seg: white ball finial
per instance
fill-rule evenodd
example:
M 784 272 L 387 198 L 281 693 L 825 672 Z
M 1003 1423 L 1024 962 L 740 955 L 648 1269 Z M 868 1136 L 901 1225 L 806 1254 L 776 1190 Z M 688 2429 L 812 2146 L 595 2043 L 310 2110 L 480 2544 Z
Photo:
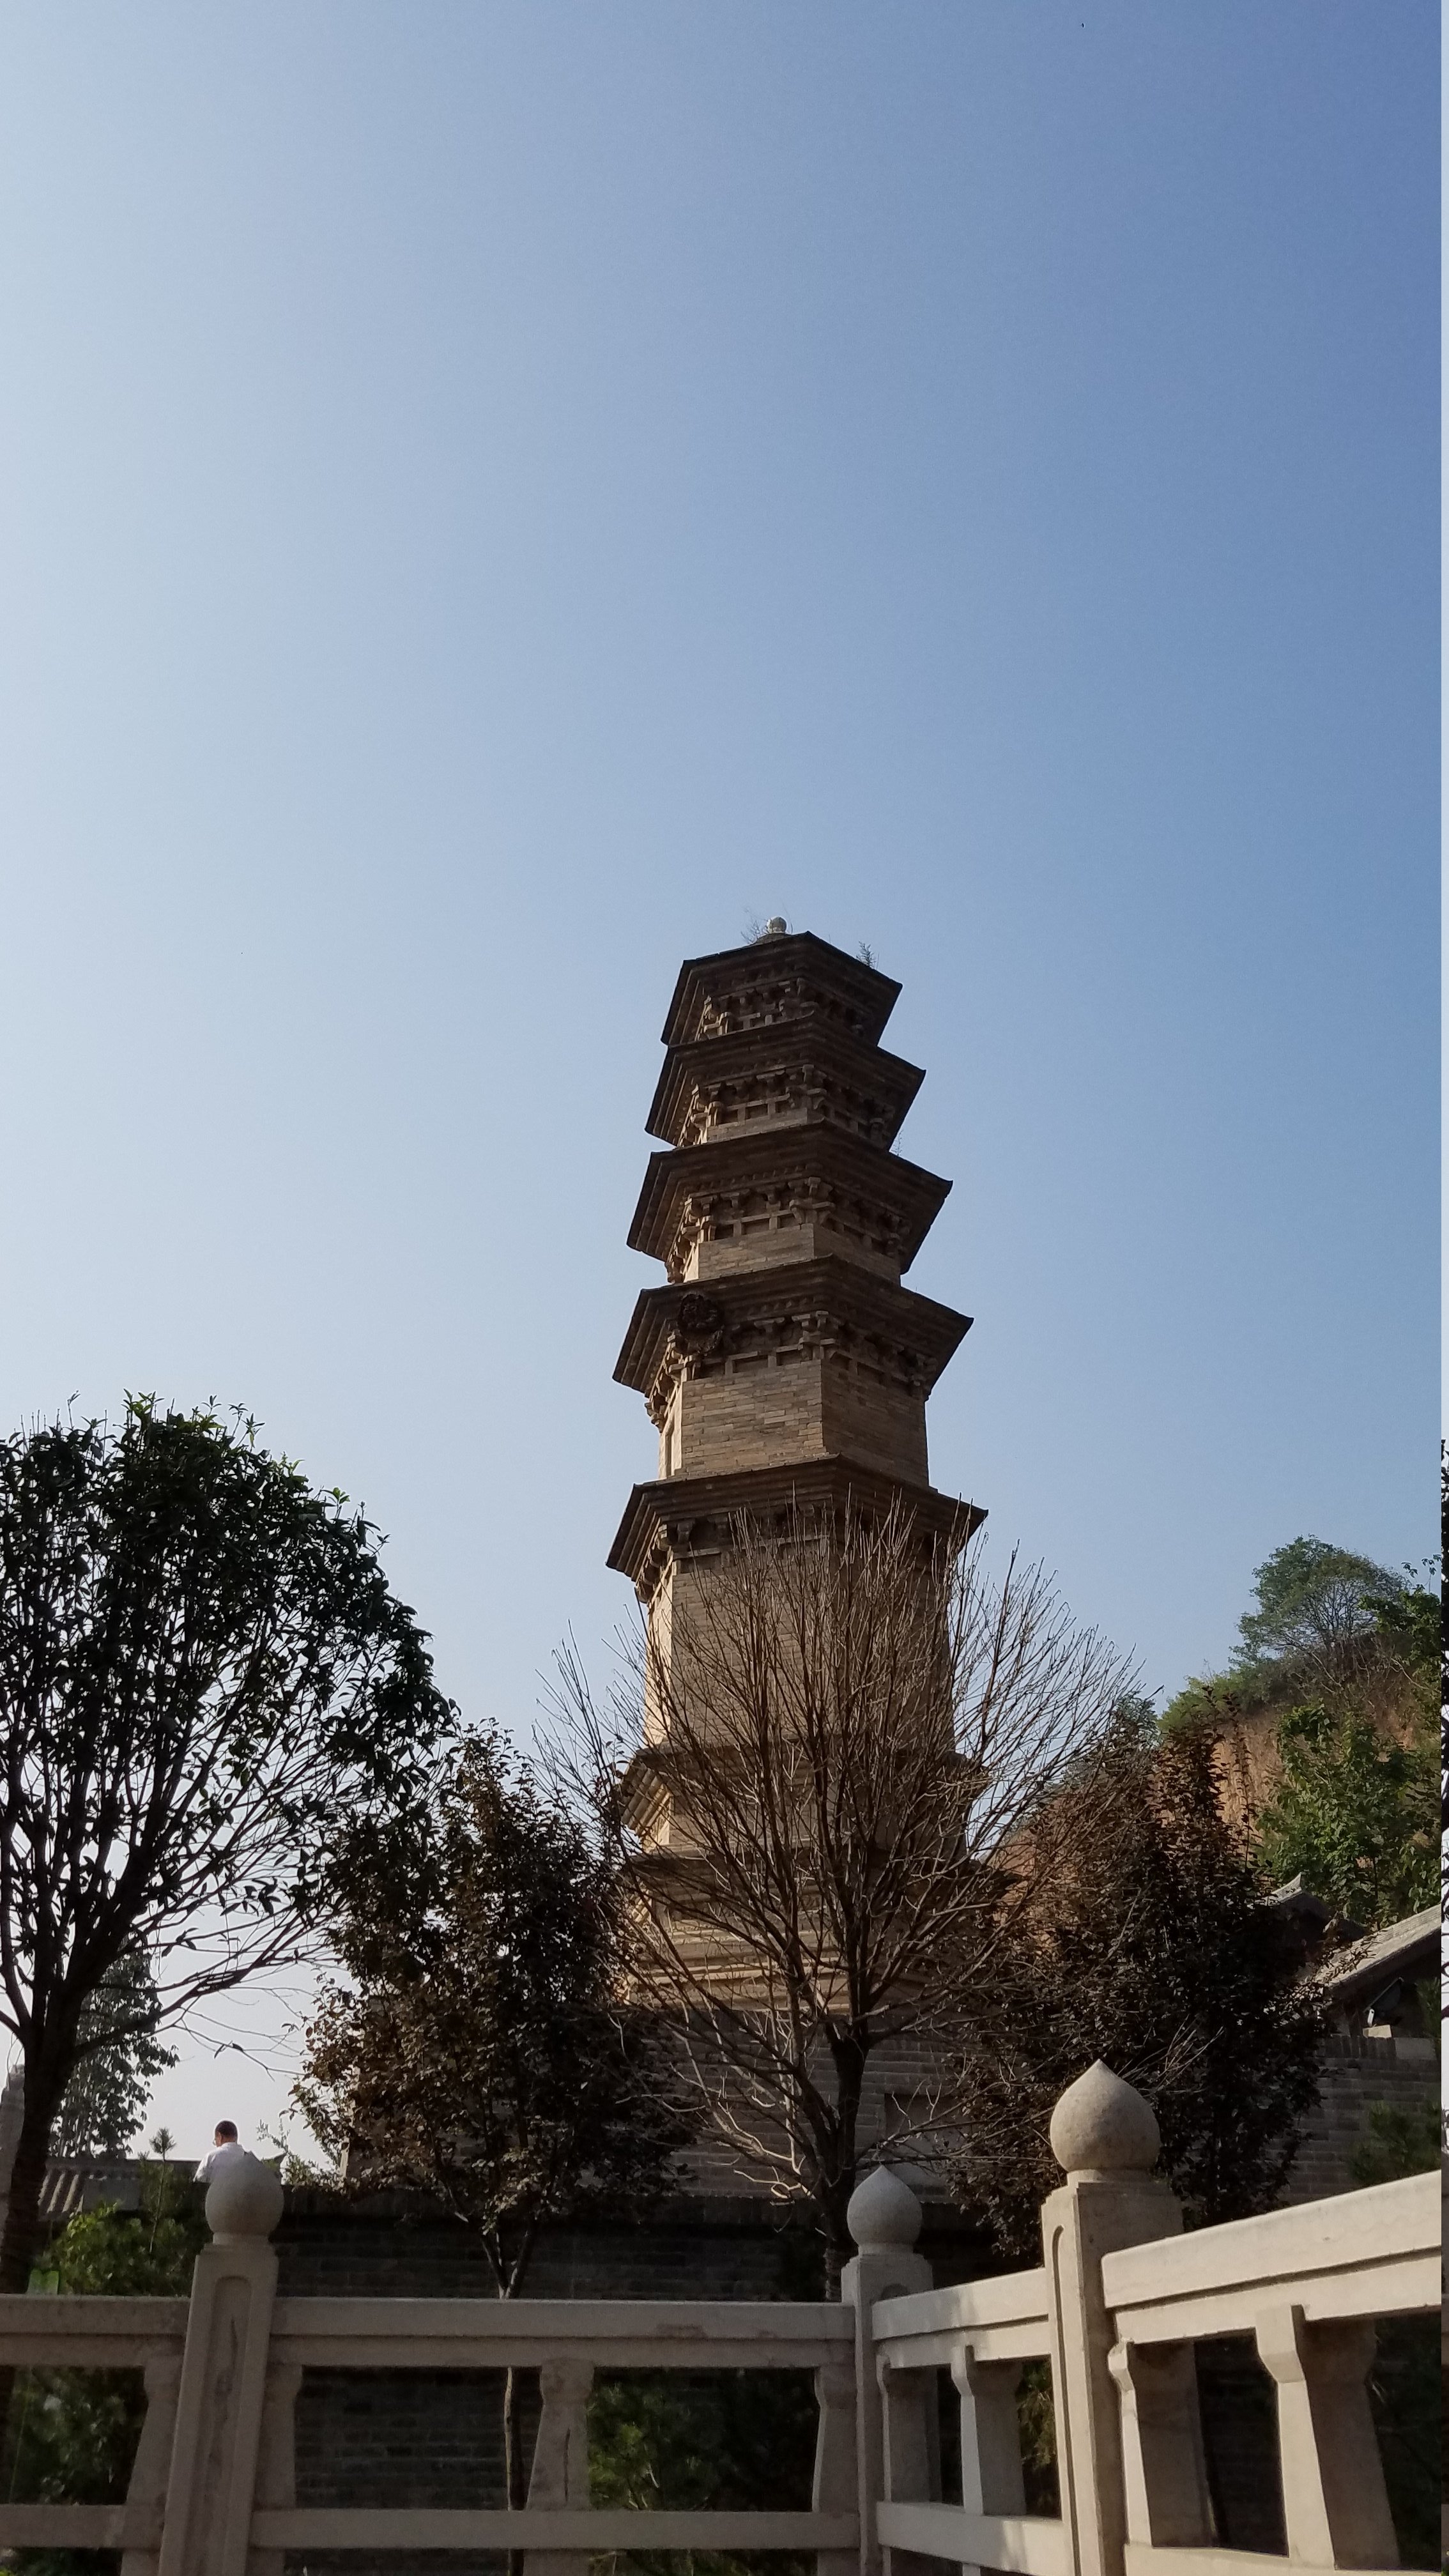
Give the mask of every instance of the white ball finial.
M 1066 2172 L 1104 2173 L 1151 2170 L 1161 2145 L 1158 2123 L 1150 2106 L 1136 2089 L 1113 2073 L 1100 2058 L 1061 2095 L 1052 2113 L 1049 2135 L 1053 2155 Z
M 862 2253 L 869 2253 L 908 2248 L 916 2243 L 923 2221 L 922 2207 L 912 2190 L 890 2169 L 878 2166 L 858 2185 L 849 2202 L 846 2215 L 851 2237 Z
M 249 2152 L 238 2146 L 223 2150 L 214 2160 L 205 2201 L 205 2215 L 215 2241 L 222 2243 L 269 2236 L 283 2213 L 284 2190 L 278 2175 Z
M 772 916 L 766 922 L 762 936 L 769 937 L 787 935 L 788 927 L 786 919 L 780 916 Z

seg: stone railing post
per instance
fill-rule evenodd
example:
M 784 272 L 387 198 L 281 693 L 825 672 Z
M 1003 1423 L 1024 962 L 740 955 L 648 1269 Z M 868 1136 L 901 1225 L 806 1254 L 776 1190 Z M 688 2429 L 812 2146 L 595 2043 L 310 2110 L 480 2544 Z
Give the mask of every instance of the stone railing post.
M 1366 2382 L 1376 2343 L 1371 2319 L 1306 2324 L 1301 2307 L 1285 2304 L 1260 2317 L 1255 2328 L 1259 2357 L 1276 2383 L 1283 2498 L 1288 2558 L 1338 2567 L 1394 2567 L 1399 2557 Z
M 539 2371 L 541 2411 L 527 2496 L 528 2508 L 587 2508 L 590 2502 L 587 2413 L 594 2375 L 592 2362 L 562 2355 L 543 2361 Z M 577 2554 L 529 2550 L 523 2560 L 525 2576 L 578 2576 L 583 2563 Z
M 880 2299 L 932 2288 L 931 2264 L 914 2250 L 923 2215 L 914 2193 L 890 2170 L 880 2166 L 858 2186 L 847 2208 L 847 2225 L 859 2252 L 842 2273 L 842 2301 L 855 2311 L 856 2470 L 861 2576 L 877 2576 L 888 2554 L 890 2576 L 940 2576 L 933 2562 L 902 2551 L 883 2552 L 877 2535 L 876 2508 L 879 2500 L 929 2500 L 935 2479 L 934 2373 L 877 2373 L 872 2327 L 872 2308 Z
M 1126 2531 L 1123 2412 L 1113 2374 L 1113 2329 L 1102 2295 L 1101 2262 L 1107 2252 L 1181 2232 L 1182 2212 L 1167 2183 L 1150 2177 L 1161 2144 L 1155 2116 L 1142 2096 L 1098 2061 L 1061 2096 L 1049 2127 L 1052 2151 L 1068 2178 L 1042 2205 L 1042 2229 L 1052 2336 L 1051 2360 L 1061 2503 L 1071 2576 L 1122 2576 Z M 1133 2482 L 1140 2487 L 1142 2462 L 1133 2458 Z
M 182 2364 L 158 2576 L 246 2576 L 278 2260 L 268 2239 L 283 2210 L 282 2186 L 274 2172 L 239 2147 L 218 2157 L 204 2204 L 213 2242 L 197 2256 Z

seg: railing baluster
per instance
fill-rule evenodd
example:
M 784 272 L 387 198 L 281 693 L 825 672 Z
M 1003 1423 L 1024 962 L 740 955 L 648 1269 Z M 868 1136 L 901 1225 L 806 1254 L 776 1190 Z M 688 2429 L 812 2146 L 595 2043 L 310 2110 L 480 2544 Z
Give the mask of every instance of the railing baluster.
M 541 2412 L 527 2497 L 528 2507 L 587 2507 L 590 2501 L 587 2414 L 594 2373 L 589 2361 L 567 2357 L 544 2360 L 539 2371 Z M 583 2563 L 575 2554 L 533 2550 L 524 2554 L 524 2576 L 580 2576 Z
M 272 2357 L 267 2372 L 258 2449 L 256 2503 L 260 2507 L 286 2509 L 296 2504 L 296 2406 L 303 2378 L 302 2366 Z M 284 2551 L 251 2550 L 246 2576 L 283 2576 Z
M 204 2204 L 214 2240 L 197 2255 L 183 2358 L 158 2576 L 246 2576 L 278 2260 L 268 2238 L 284 2206 L 281 2184 L 270 2169 L 238 2149 L 234 2160 L 218 2161 Z
M 163 2506 L 166 2495 L 174 2437 L 182 2362 L 179 2353 L 155 2355 L 144 2364 L 146 2410 L 127 2489 L 127 2504 Z M 121 2576 L 155 2576 L 159 2565 L 159 2548 L 129 2546 L 121 2556 Z
M 1120 2405 L 1107 2360 L 1115 2338 L 1103 2291 L 1102 2259 L 1111 2250 L 1179 2234 L 1183 2212 L 1167 2184 L 1149 2176 L 1160 2147 L 1155 2117 L 1143 2097 L 1098 2062 L 1060 2097 L 1052 2117 L 1049 2139 L 1067 2178 L 1042 2206 L 1043 2245 L 1051 2312 L 1053 2393 L 1062 2506 L 1071 2576 L 1121 2576 L 1125 2536 Z
M 969 2343 L 953 2359 L 950 2373 L 960 2401 L 960 2439 L 962 2506 L 967 2511 L 997 2515 L 1024 2514 L 1025 2502 L 1019 2425 L 1015 2400 L 1024 2365 L 1018 2360 L 978 2362 Z M 979 2576 L 970 2562 L 963 2562 L 963 2576 Z
M 1204 2546 L 1213 2538 L 1212 2510 L 1207 2482 L 1193 2345 L 1189 2342 L 1142 2345 L 1125 2342 L 1112 2347 L 1108 2363 L 1119 2392 L 1121 2407 L 1124 2499 L 1127 2540 L 1159 2546 Z
M 1366 2383 L 1376 2340 L 1371 2320 L 1305 2324 L 1302 2307 L 1284 2304 L 1262 2314 L 1255 2329 L 1259 2356 L 1276 2383 L 1284 2511 L 1289 2558 L 1346 2568 L 1394 2568 L 1400 2563 Z
M 882 2360 L 877 2367 L 883 2408 L 884 2500 L 888 2502 L 930 2502 L 940 2498 L 939 2433 L 935 2402 L 936 2384 L 935 2370 L 903 2370 Z M 935 2576 L 934 2562 L 916 2552 L 889 2546 L 884 2553 L 890 2576 Z

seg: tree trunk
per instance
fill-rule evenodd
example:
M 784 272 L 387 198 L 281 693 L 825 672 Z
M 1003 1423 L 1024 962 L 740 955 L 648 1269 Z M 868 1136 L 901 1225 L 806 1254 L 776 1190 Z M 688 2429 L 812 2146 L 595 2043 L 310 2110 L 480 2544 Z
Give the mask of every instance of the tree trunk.
M 40 2202 L 46 2168 L 53 2105 L 42 2108 L 33 2101 L 33 2087 L 27 2086 L 24 2113 L 10 2176 L 4 2228 L 0 2238 L 0 2293 L 24 2292 L 27 2288 L 40 2233 Z M 0 2366 L 0 2433 L 8 2423 L 16 2377 L 13 2365 Z
M 858 2126 L 869 2043 L 863 2044 L 855 2031 L 847 2035 L 833 2037 L 830 2044 L 836 2083 L 831 2161 L 833 2170 L 818 2174 L 817 2197 L 825 2246 L 825 2293 L 828 2300 L 839 2301 L 842 2270 L 855 2251 L 845 2216 L 858 2179 Z
M 39 2235 L 39 2211 L 48 2154 L 52 2105 L 32 2100 L 33 2087 L 27 2086 L 24 2112 L 11 2173 L 4 2228 L 0 2238 L 0 2292 L 24 2292 L 27 2288 Z
M 508 2510 L 521 2510 L 526 2503 L 527 2495 L 519 2432 L 519 2374 L 511 2364 L 505 2372 L 503 2411 L 505 2502 Z M 510 2299 L 518 2293 L 530 2260 L 536 2225 L 527 2225 L 510 2266 L 505 2266 L 501 2233 L 492 2255 L 501 2298 Z M 523 2576 L 523 2552 L 509 2551 L 509 2576 Z

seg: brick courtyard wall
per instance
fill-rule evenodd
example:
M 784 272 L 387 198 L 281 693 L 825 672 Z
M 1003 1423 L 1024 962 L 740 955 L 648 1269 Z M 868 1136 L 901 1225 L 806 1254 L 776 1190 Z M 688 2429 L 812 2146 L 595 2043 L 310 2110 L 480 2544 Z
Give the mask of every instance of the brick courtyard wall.
M 490 2505 L 504 2502 L 501 2373 L 394 2371 L 307 2371 L 297 2406 L 297 2498 L 299 2505 Z M 527 2297 L 552 2299 L 799 2300 L 822 2295 L 821 2255 L 809 2212 L 775 2209 L 762 2195 L 668 2200 L 637 2225 L 563 2226 L 543 2231 L 523 2289 Z M 324 2191 L 291 2191 L 276 2236 L 280 2296 L 491 2297 L 494 2286 L 481 2250 L 463 2227 L 398 2194 L 350 2202 Z M 928 2208 L 922 2243 L 940 2285 L 974 2276 L 987 2266 L 987 2248 L 955 2211 Z M 414 2561 L 395 2555 L 329 2557 L 324 2553 L 312 2575 L 381 2576 L 414 2576 Z M 447 2561 L 453 2576 L 497 2576 L 498 2559 L 463 2555 Z M 523 2388 L 521 2435 L 527 2457 L 537 2422 L 537 2389 L 530 2379 Z
M 1440 2087 L 1439 2070 L 1428 2041 L 1367 2040 L 1342 2036 L 1328 2041 L 1317 2102 L 1310 2116 L 1282 2198 L 1288 2204 L 1334 2195 L 1356 2187 L 1351 2165 L 1354 2150 L 1371 2136 L 1368 2116 L 1371 2106 L 1381 2102 L 1406 2111 L 1438 2104 Z

